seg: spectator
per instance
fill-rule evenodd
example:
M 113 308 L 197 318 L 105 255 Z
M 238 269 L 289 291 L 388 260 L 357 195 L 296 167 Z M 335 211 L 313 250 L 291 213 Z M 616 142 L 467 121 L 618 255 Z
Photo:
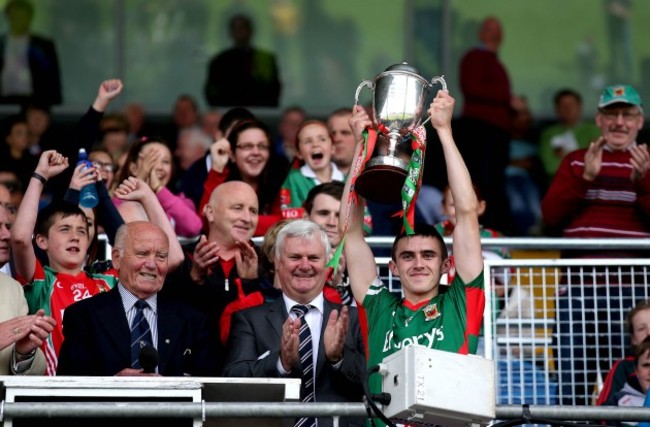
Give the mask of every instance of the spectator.
M 540 156 L 549 179 L 552 179 L 565 155 L 574 150 L 587 148 L 589 144 L 600 136 L 600 130 L 595 124 L 582 121 L 582 98 L 579 93 L 571 89 L 562 89 L 555 94 L 554 101 L 555 112 L 558 123 L 548 127 L 542 131 L 539 147 Z
M 29 143 L 29 150 L 32 155 L 39 156 L 43 150 L 53 149 L 58 141 L 57 135 L 56 137 L 51 126 L 51 116 L 50 109 L 47 105 L 31 102 L 26 107 L 24 113 L 28 127 Z
M 334 152 L 332 158 L 334 162 L 345 175 L 349 174 L 354 156 L 354 151 L 356 144 L 355 138 L 349 126 L 349 120 L 352 115 L 352 110 L 349 108 L 341 108 L 331 113 L 327 121 L 328 126 L 334 147 Z
M 650 386 L 650 338 L 645 338 L 636 348 L 634 358 L 634 363 L 635 367 L 634 372 L 625 383 L 622 389 L 612 395 L 605 405 L 624 407 L 642 407 L 644 404 L 645 396 Z M 621 425 L 632 426 L 637 426 L 637 422 L 626 421 Z
M 201 201 L 204 195 L 203 186 L 212 167 L 212 161 L 211 150 L 206 150 L 204 158 L 198 160 L 193 164 L 189 168 L 180 180 L 178 189 L 193 201 L 195 206 L 199 207 L 198 212 L 202 214 Z M 231 109 L 225 113 L 219 123 L 219 132 L 221 136 L 215 139 L 213 144 L 217 143 L 222 139 L 227 138 L 229 131 L 239 120 L 254 119 L 253 113 L 244 108 L 238 107 Z
M 219 129 L 219 125 L 222 118 L 221 112 L 215 110 L 204 112 L 201 118 L 201 125 L 202 129 L 205 134 L 209 135 L 213 142 L 223 137 Z
M 644 121 L 641 99 L 634 87 L 615 84 L 604 89 L 599 100 L 596 121 L 602 135 L 587 148 L 574 151 L 565 156 L 542 202 L 543 219 L 548 226 L 561 229 L 564 237 L 579 238 L 626 237 L 650 238 L 650 227 L 647 218 L 650 213 L 650 157 L 646 145 L 640 145 L 635 141 Z M 608 274 L 608 267 L 604 266 L 593 274 L 567 273 L 558 294 L 559 306 L 560 361 L 564 384 L 576 384 L 576 389 L 562 391 L 568 398 L 563 404 L 585 404 L 591 387 L 595 383 L 597 370 L 606 371 L 614 360 L 623 356 L 625 350 L 622 327 L 623 320 L 614 313 L 628 312 L 636 302 L 637 296 L 646 294 L 642 279 L 626 273 Z M 562 256 L 571 258 L 600 257 L 604 258 L 639 257 L 639 252 L 621 250 L 583 251 L 563 251 Z M 575 327 L 582 324 L 594 326 L 588 334 Z M 598 360 L 584 358 L 587 352 L 599 354 Z
M 64 338 L 57 375 L 110 376 L 135 376 L 144 375 L 187 376 L 191 375 L 206 376 L 216 375 L 218 363 L 214 337 L 210 332 L 209 323 L 205 315 L 188 306 L 159 294 L 168 270 L 169 240 L 164 231 L 155 225 L 144 222 L 134 222 L 122 226 L 118 231 L 112 253 L 112 258 L 119 277 L 118 285 L 111 291 L 72 305 L 66 311 L 64 322 Z M 155 367 L 140 366 L 141 349 L 147 346 L 155 348 L 160 355 Z M 134 331 L 138 328 L 136 321 L 147 326 L 134 342 Z
M 112 288 L 116 282 L 116 277 L 110 274 L 89 276 L 82 272 L 89 244 L 89 233 L 87 219 L 83 212 L 77 207 L 65 202 L 52 204 L 38 213 L 38 202 L 45 183 L 68 167 L 68 160 L 59 153 L 52 151 L 44 151 L 41 156 L 17 214 L 12 233 L 11 240 L 17 279 L 24 287 L 30 313 L 35 313 L 41 310 L 56 320 L 56 327 L 41 347 L 47 358 L 47 375 L 54 375 L 56 371 L 57 358 L 63 339 L 61 329 L 63 311 L 74 302 Z M 32 243 L 32 234 L 37 246 L 46 253 L 50 265 L 46 268 L 37 260 Z
M 456 224 L 453 234 L 454 261 L 448 258 L 445 244 L 439 233 L 431 226 L 416 224 L 414 235 L 401 234 L 394 240 L 392 258 L 388 265 L 391 273 L 399 276 L 405 299 L 396 298 L 378 279 L 374 256 L 362 233 L 362 221 L 364 200 L 361 196 L 356 206 L 341 205 L 341 218 L 351 215 L 344 248 L 352 291 L 358 304 L 362 304 L 366 314 L 368 366 L 373 366 L 406 345 L 422 345 L 436 349 L 467 354 L 475 352 L 486 299 L 483 289 L 483 263 L 479 233 L 478 202 L 473 190 L 470 177 L 452 138 L 451 128 L 454 100 L 447 92 L 438 91 L 428 111 L 431 122 L 439 137 L 443 148 L 449 181 L 455 204 Z M 357 140 L 355 159 L 361 155 L 363 130 L 373 124 L 363 107 L 357 106 L 350 122 Z M 455 268 L 455 277 L 446 292 L 439 292 L 440 277 Z M 381 387 L 380 376 L 370 378 L 370 393 L 377 393 Z M 348 179 L 342 200 L 346 200 L 351 189 L 351 180 Z
M 281 213 L 279 199 L 280 187 L 288 171 L 288 164 L 282 160 L 278 159 L 271 150 L 271 138 L 268 128 L 262 122 L 255 120 L 243 120 L 234 125 L 228 135 L 228 140 L 222 139 L 214 143 L 210 150 L 211 163 L 212 167 L 203 186 L 204 193 L 199 210 L 202 211 L 212 194 L 213 190 L 225 181 L 242 180 L 251 186 L 257 194 L 259 203 L 259 219 L 254 236 L 263 236 L 270 226 L 281 219 Z
M 503 39 L 503 33 L 500 21 L 494 17 L 488 17 L 482 22 L 478 35 L 480 44 L 467 52 L 461 61 L 459 78 L 464 100 L 463 110 L 456 134 L 459 148 L 473 181 L 477 183 L 487 202 L 488 207 L 483 220 L 485 225 L 509 234 L 510 225 L 508 204 L 505 189 L 505 171 L 509 161 L 509 148 L 511 121 L 511 89 L 507 72 L 497 55 Z
M 11 0 L 6 3 L 5 12 L 9 27 L 9 32 L 0 39 L 0 52 L 4 52 L 0 59 L 0 103 L 24 104 L 33 101 L 49 106 L 61 104 L 62 96 L 58 60 L 54 43 L 50 40 L 30 33 L 30 28 L 34 13 L 33 5 L 28 0 Z
M 510 205 L 510 212 L 515 226 L 510 229 L 513 235 L 524 236 L 541 233 L 541 199 L 542 191 L 540 187 L 545 189 L 546 185 L 545 175 L 542 169 L 538 154 L 538 147 L 531 141 L 535 139 L 531 136 L 532 116 L 527 100 L 524 96 L 514 96 L 513 101 L 513 121 L 511 129 L 510 154 L 510 160 L 506 170 L 506 188 Z
M 205 94 L 208 104 L 212 106 L 258 106 L 275 107 L 279 106 L 280 88 L 279 74 L 275 57 L 272 53 L 261 50 L 251 46 L 251 40 L 254 32 L 253 23 L 247 15 L 234 15 L 229 22 L 230 35 L 234 43 L 233 47 L 218 54 L 210 61 L 205 88 Z
M 293 162 L 296 155 L 296 137 L 301 125 L 306 120 L 306 113 L 301 107 L 295 106 L 284 108 L 278 126 L 279 135 L 274 142 L 274 148 L 277 154 L 283 157 L 289 162 Z
M 110 156 L 113 162 L 116 162 L 119 156 L 127 152 L 129 145 L 128 136 L 129 134 L 127 128 L 117 127 L 109 127 L 102 130 L 99 136 L 99 142 L 96 146 L 98 149 L 105 150 Z
M 30 173 L 34 168 L 39 158 L 31 154 L 29 148 L 28 127 L 26 121 L 20 117 L 16 117 L 9 124 L 5 142 L 0 149 L 0 170 L 13 172 L 18 177 L 23 188 L 25 189 L 30 179 Z
M 641 343 L 645 341 L 650 334 L 650 300 L 641 300 L 635 306 L 627 315 L 625 320 L 625 324 L 630 340 L 630 353 L 624 358 L 618 360 L 613 364 L 606 377 L 604 383 L 597 400 L 597 405 L 603 405 L 611 399 L 613 395 L 622 389 L 630 377 L 634 375 L 635 367 L 635 360 L 633 355 L 637 352 L 637 346 Z
M 360 402 L 362 397 L 361 381 L 365 376 L 364 364 L 365 360 L 363 342 L 355 308 L 333 304 L 325 299 L 322 292 L 327 273 L 326 263 L 331 253 L 327 235 L 320 227 L 311 221 L 297 220 L 285 225 L 279 233 L 276 241 L 275 258 L 276 274 L 280 280 L 283 296 L 270 303 L 235 313 L 226 351 L 226 360 L 223 375 L 233 377 L 297 377 L 302 379 L 300 398 L 302 402 Z M 362 420 L 342 419 L 341 425 L 361 425 Z M 331 418 L 318 419 L 318 426 L 332 426 Z M 297 425 L 311 426 L 316 424 L 315 418 L 309 418 Z
M 55 320 L 45 314 L 45 310 L 39 310 L 33 315 L 28 315 L 28 308 L 22 288 L 19 283 L 5 273 L 0 273 L 0 375 L 16 374 L 35 375 L 41 375 L 45 370 L 45 357 L 40 347 L 54 328 Z M 13 221 L 11 213 L 4 203 L 0 205 L 0 267 L 4 267 L 10 261 L 10 231 Z
M 144 107 L 138 103 L 130 103 L 125 106 L 124 115 L 128 122 L 129 135 L 128 136 L 128 145 L 132 144 L 144 135 L 145 121 L 145 116 Z
M 345 177 L 332 160 L 333 147 L 329 131 L 325 123 L 317 120 L 310 120 L 302 123 L 298 131 L 296 141 L 297 153 L 296 157 L 303 165 L 298 169 L 291 169 L 282 186 L 280 197 L 283 217 L 293 219 L 302 217 L 303 211 L 302 206 L 310 189 L 319 184 L 334 181 L 344 181 Z
M 305 218 L 310 220 L 321 226 L 326 233 L 333 250 L 337 249 L 341 241 L 341 236 L 339 235 L 340 207 L 344 189 L 344 183 L 337 181 L 317 185 L 310 190 L 303 206 L 305 211 Z M 327 280 L 323 291 L 324 297 L 333 302 L 349 305 L 354 303 L 349 286 L 349 279 L 346 269 L 345 258 L 342 253 L 335 274 Z
M 24 196 L 24 192 L 23 187 L 15 173 L 7 171 L 0 171 L 0 185 L 6 187 L 10 194 L 10 203 L 13 207 L 17 209 L 20 205 Z
M 212 138 L 202 130 L 198 128 L 185 128 L 180 132 L 176 150 L 173 155 L 177 158 L 180 169 L 184 172 L 195 162 L 203 158 L 206 152 L 210 147 L 213 142 Z
M 193 203 L 181 193 L 177 195 L 173 194 L 166 186 L 170 181 L 172 173 L 172 156 L 166 142 L 159 138 L 150 138 L 144 137 L 130 147 L 123 167 L 117 181 L 122 184 L 128 177 L 136 177 L 141 181 L 147 184 L 153 191 L 170 220 L 175 231 L 180 237 L 194 237 L 199 235 L 202 223 Z M 134 216 L 132 211 L 133 205 L 113 199 L 126 222 L 130 222 L 135 219 L 147 219 L 142 217 Z
M 208 222 L 208 233 L 200 238 L 194 249 L 192 258 L 186 257 L 185 262 L 167 283 L 163 291 L 173 293 L 176 298 L 184 300 L 206 313 L 220 332 L 224 344 L 228 336 L 230 321 L 230 314 L 237 309 L 263 303 L 263 297 L 260 291 L 258 272 L 258 256 L 251 239 L 256 228 L 259 214 L 257 195 L 251 186 L 242 181 L 229 181 L 216 187 L 202 212 Z

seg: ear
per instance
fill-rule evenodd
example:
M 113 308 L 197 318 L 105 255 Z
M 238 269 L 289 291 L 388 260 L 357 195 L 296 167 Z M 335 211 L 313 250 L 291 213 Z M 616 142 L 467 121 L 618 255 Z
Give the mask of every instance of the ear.
M 389 269 L 392 274 L 396 276 L 399 276 L 399 272 L 396 263 L 391 259 L 388 264 Z
M 120 269 L 120 260 L 121 262 L 119 250 L 115 248 L 113 248 L 111 252 L 112 260 L 112 264 L 115 269 L 118 270 Z
M 214 222 L 214 219 L 213 208 L 209 203 L 205 205 L 203 211 L 203 215 L 207 220 L 210 223 Z
M 441 270 L 441 275 L 445 274 L 449 272 L 453 265 L 453 263 L 451 257 L 447 257 L 442 263 Z
M 233 151 L 231 150 L 230 149 L 228 156 L 229 156 L 229 160 L 233 163 L 235 162 L 235 155 Z
M 41 234 L 37 234 L 35 237 L 35 241 L 37 245 L 41 250 L 46 251 L 48 246 L 48 241 L 47 237 Z
M 130 163 L 128 169 L 130 174 L 132 175 L 136 175 L 137 171 L 137 167 L 136 163 L 132 163 L 134 162 Z

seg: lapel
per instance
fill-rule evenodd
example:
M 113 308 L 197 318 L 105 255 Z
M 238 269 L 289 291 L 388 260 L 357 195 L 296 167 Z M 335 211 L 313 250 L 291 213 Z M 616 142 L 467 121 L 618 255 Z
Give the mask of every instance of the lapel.
M 282 327 L 288 316 L 286 306 L 283 299 L 281 295 L 274 301 L 268 304 L 267 308 L 266 319 L 271 329 L 275 334 L 275 339 L 280 342 L 282 335 Z
M 171 300 L 169 300 L 159 293 L 157 302 L 158 306 L 157 324 L 158 330 L 158 343 L 157 347 L 159 354 L 158 372 L 163 372 L 172 354 L 172 349 L 178 349 L 184 324 L 184 319 L 180 316 Z
M 130 331 L 121 297 L 116 286 L 106 294 L 105 303 L 96 309 L 96 315 L 101 321 L 99 322 L 105 330 L 116 352 L 124 359 L 130 361 L 131 357 L 130 352 Z

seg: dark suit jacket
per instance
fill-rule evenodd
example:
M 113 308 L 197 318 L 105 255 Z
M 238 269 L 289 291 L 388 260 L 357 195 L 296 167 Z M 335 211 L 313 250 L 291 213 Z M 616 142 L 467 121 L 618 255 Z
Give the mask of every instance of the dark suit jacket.
M 234 313 L 232 319 L 223 374 L 228 377 L 278 377 L 277 362 L 279 357 L 282 327 L 288 316 L 283 297 L 272 302 Z M 361 335 L 356 308 L 350 308 L 349 330 L 346 339 L 342 363 L 339 369 L 335 369 L 326 359 L 323 344 L 323 332 L 332 309 L 341 309 L 341 305 L 331 303 L 325 300 L 322 328 L 316 368 L 316 402 L 360 402 L 362 398 L 362 382 L 365 377 L 365 360 L 363 340 Z M 363 425 L 363 419 L 349 419 L 341 418 L 341 425 Z M 321 418 L 318 426 L 332 426 L 331 418 Z M 290 376 L 300 378 L 301 372 L 299 366 L 291 372 Z
M 57 375 L 112 376 L 131 365 L 130 344 L 130 330 L 119 292 L 117 287 L 108 292 L 100 294 L 73 304 L 66 309 L 63 322 L 64 341 L 59 355 Z M 159 357 L 158 372 L 164 376 L 213 376 L 217 374 L 217 351 L 218 335 L 211 332 L 206 317 L 194 309 L 158 294 L 158 346 Z
M 33 92 L 31 99 L 39 103 L 50 105 L 57 105 L 62 103 L 60 74 L 58 60 L 54 43 L 48 39 L 34 35 L 29 35 L 28 57 L 29 67 L 31 72 Z M 6 36 L 0 37 L 0 71 L 4 66 L 4 50 L 6 42 Z M 9 98 L 0 98 L 0 103 L 15 103 L 22 100 Z

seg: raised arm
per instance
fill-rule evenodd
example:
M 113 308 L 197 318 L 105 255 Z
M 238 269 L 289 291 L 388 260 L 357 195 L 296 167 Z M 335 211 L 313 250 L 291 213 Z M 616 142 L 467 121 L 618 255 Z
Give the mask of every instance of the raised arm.
M 478 215 L 478 202 L 469 173 L 452 137 L 451 123 L 455 101 L 447 92 L 439 90 L 428 111 L 432 125 L 438 134 L 442 147 L 446 164 L 450 189 L 452 194 L 456 211 L 457 223 L 453 233 L 453 249 L 456 272 L 466 283 L 476 278 L 483 269 L 483 259 L 481 249 Z
M 12 229 L 11 236 L 12 253 L 14 258 L 16 272 L 22 284 L 31 283 L 36 265 L 36 258 L 32 242 L 32 237 L 36 223 L 40 197 L 46 181 L 59 174 L 68 167 L 68 158 L 53 150 L 48 150 L 41 154 L 33 176 L 30 181 L 21 203 Z
M 365 240 L 363 232 L 363 221 L 365 204 L 365 199 L 359 195 L 357 205 L 350 206 L 350 218 L 346 236 L 344 250 L 348 273 L 353 294 L 358 303 L 362 302 L 371 284 L 377 276 L 377 268 L 372 251 Z M 349 122 L 357 140 L 354 159 L 352 165 L 356 164 L 363 147 L 363 140 L 362 131 L 367 127 L 371 126 L 372 122 L 363 107 L 357 105 Z M 340 233 L 344 232 L 344 226 L 348 213 L 348 206 L 347 202 L 351 187 L 352 173 L 347 178 L 341 202 L 340 221 Z
M 184 254 L 177 236 L 165 212 L 159 202 L 150 186 L 136 177 L 130 177 L 121 183 L 115 191 L 115 196 L 122 200 L 137 201 L 141 204 L 147 217 L 150 222 L 157 225 L 162 228 L 169 238 L 169 255 L 168 259 L 169 267 L 169 271 L 173 270 L 183 262 Z

